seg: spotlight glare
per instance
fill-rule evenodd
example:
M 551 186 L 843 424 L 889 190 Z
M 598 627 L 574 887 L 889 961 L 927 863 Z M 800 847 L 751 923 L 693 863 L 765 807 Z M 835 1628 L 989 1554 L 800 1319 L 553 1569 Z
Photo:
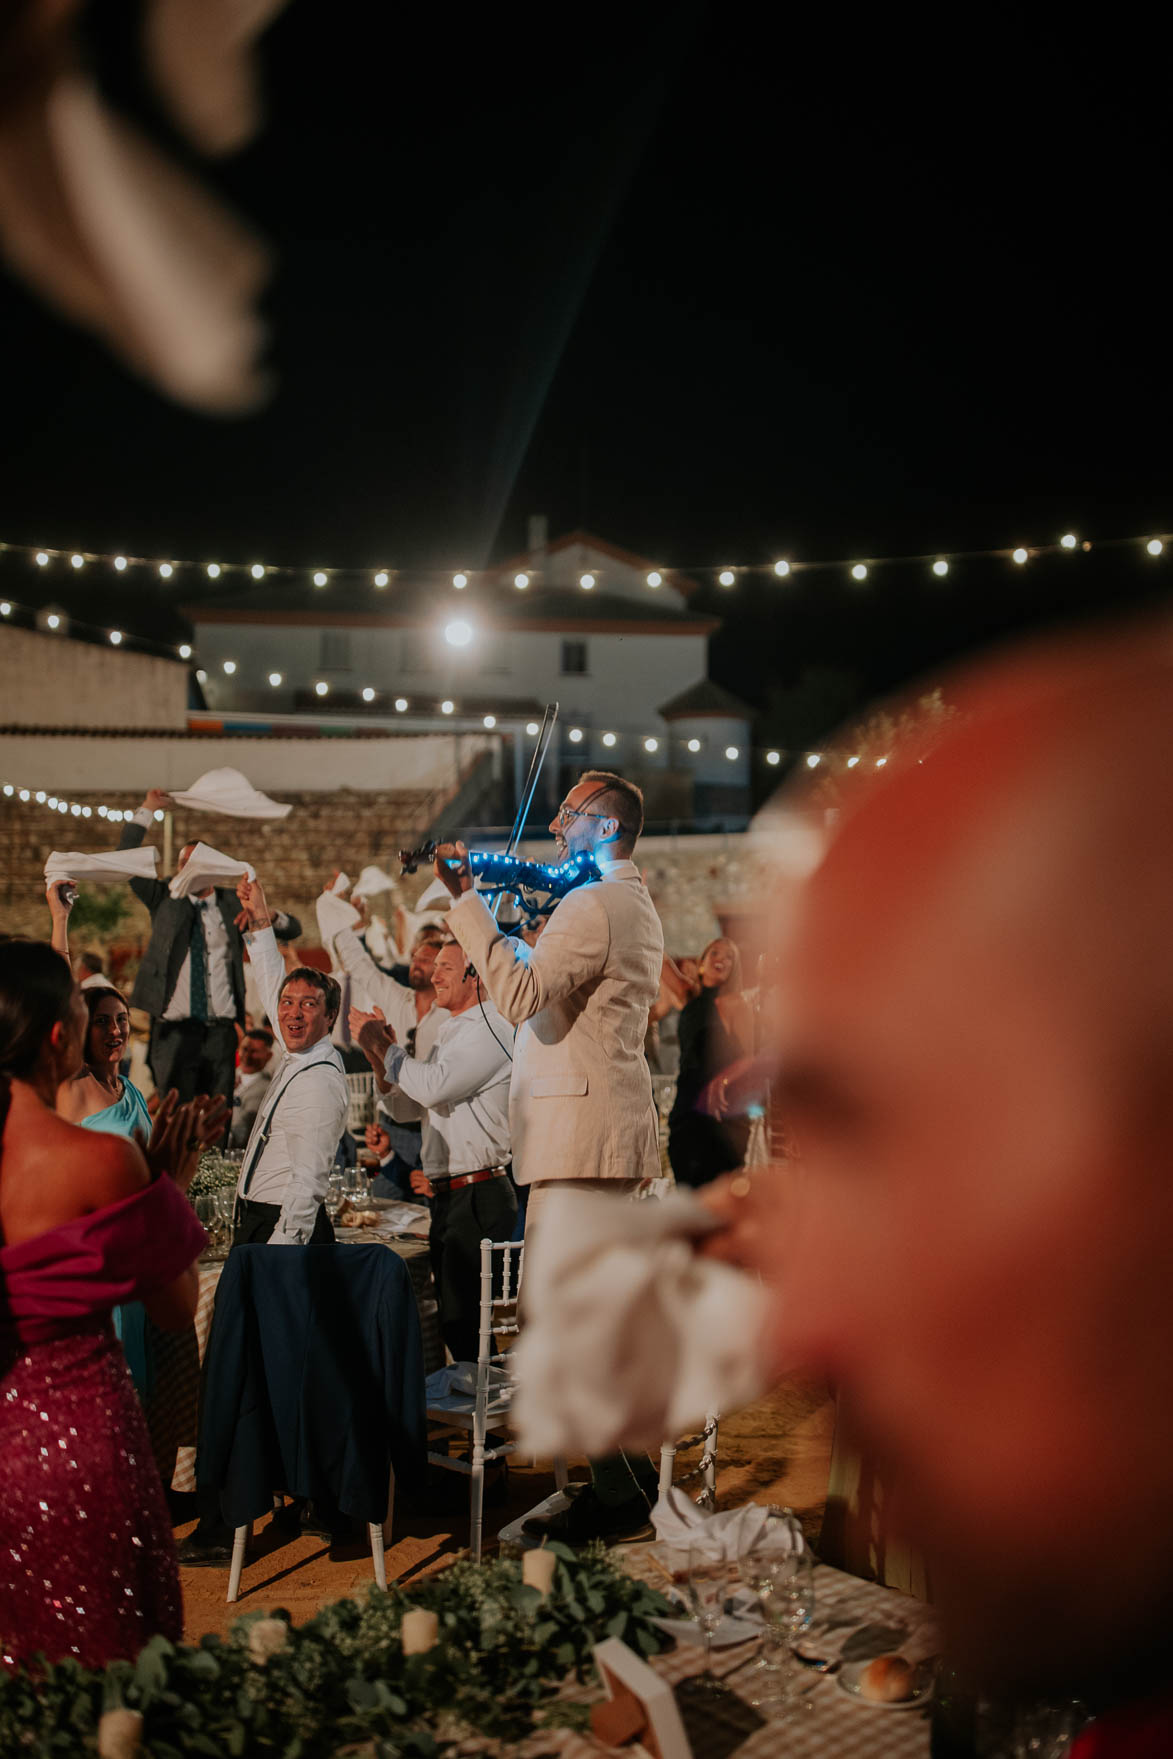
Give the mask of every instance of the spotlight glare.
M 463 619 L 456 619 L 447 624 L 445 631 L 445 638 L 449 645 L 456 647 L 468 646 L 471 641 L 473 633 L 471 625 Z

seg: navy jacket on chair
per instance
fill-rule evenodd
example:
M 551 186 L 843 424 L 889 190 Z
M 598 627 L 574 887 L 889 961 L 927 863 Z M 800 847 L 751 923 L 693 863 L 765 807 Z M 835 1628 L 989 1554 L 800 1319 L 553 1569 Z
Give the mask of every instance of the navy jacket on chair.
M 425 1380 L 418 1310 L 407 1266 L 384 1245 L 279 1247 L 240 1245 L 231 1251 L 218 1288 L 205 1364 L 197 1472 L 200 1490 L 217 1490 L 228 1525 L 240 1526 L 270 1511 L 273 1491 L 332 1502 L 346 1514 L 367 1523 L 381 1523 L 386 1516 L 390 1467 L 401 1485 L 416 1483 L 424 1470 L 426 1451 Z

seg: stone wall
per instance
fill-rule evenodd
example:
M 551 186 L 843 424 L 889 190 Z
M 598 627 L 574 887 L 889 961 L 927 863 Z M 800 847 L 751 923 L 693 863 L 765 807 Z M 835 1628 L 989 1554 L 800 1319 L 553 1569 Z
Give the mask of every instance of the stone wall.
M 0 624 L 0 724 L 28 728 L 83 728 L 114 726 L 122 728 L 182 729 L 186 726 L 187 666 L 179 661 L 18 627 L 4 622 Z

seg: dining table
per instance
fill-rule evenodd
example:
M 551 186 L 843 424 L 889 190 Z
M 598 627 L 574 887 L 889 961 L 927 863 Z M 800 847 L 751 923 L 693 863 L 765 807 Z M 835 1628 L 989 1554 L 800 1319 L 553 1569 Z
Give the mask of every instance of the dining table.
M 227 1255 L 211 1250 L 198 1261 L 199 1289 L 197 1309 L 192 1327 L 178 1334 L 152 1329 L 153 1384 L 148 1402 L 148 1423 L 155 1455 L 173 1492 L 194 1493 L 200 1376 L 211 1328 L 216 1292 Z M 426 1374 L 444 1365 L 445 1357 L 427 1237 L 393 1232 L 386 1225 L 367 1228 L 336 1228 L 338 1243 L 381 1244 L 397 1254 L 408 1268 L 419 1311 Z M 168 1477 L 165 1462 L 175 1461 Z
M 712 1649 L 712 1672 L 728 1691 L 716 1696 L 697 1686 L 705 1664 L 700 1641 L 682 1641 L 649 1661 L 653 1672 L 672 1686 L 694 1759 L 722 1759 L 735 1753 L 738 1759 L 929 1759 L 931 1690 L 910 1706 L 869 1704 L 843 1687 L 852 1665 L 896 1651 L 913 1660 L 932 1657 L 938 1648 L 936 1619 L 932 1606 L 891 1589 L 821 1564 L 815 1567 L 815 1612 L 812 1627 L 800 1646 L 805 1653 L 828 1658 L 834 1670 L 823 1674 L 795 1663 L 796 1697 L 782 1716 L 750 1704 L 759 1637 Z M 561 1759 L 596 1759 L 613 1752 L 589 1734 L 558 1728 L 526 1742 L 518 1757 L 557 1753 Z M 614 1550 L 611 1555 L 632 1573 L 662 1588 L 663 1574 L 653 1569 L 645 1547 L 633 1546 Z M 567 1698 L 594 1704 L 604 1695 L 597 1685 L 567 1688 Z

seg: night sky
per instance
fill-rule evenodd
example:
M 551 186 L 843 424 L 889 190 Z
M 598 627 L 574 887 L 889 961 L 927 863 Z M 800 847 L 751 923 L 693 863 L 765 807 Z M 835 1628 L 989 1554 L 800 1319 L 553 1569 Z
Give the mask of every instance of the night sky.
M 176 410 L 9 282 L 0 284 L 6 440 L 0 535 L 10 541 L 170 555 L 421 568 L 483 565 L 524 546 L 527 514 L 546 513 L 552 536 L 577 525 L 693 573 L 731 563 L 948 552 L 1054 540 L 1067 529 L 1094 540 L 1173 530 L 1168 429 L 1169 313 L 1163 254 L 1170 149 L 1158 48 L 1101 21 L 1094 37 L 995 15 L 958 15 L 914 34 L 899 20 L 865 28 L 840 8 L 772 16 L 751 7 L 395 8 L 296 0 L 263 42 L 271 119 L 254 147 L 205 174 L 275 244 L 279 265 L 267 302 L 279 390 L 264 414 L 230 424 Z M 813 664 L 846 671 L 860 691 L 884 688 L 1006 631 L 1149 596 L 1173 567 L 1173 550 L 1157 564 L 1137 550 L 1059 557 L 1019 571 L 1003 561 L 959 564 L 939 583 L 921 566 L 875 571 L 863 589 L 834 573 L 706 587 L 700 604 L 728 619 L 713 648 L 716 676 L 760 704 Z M 89 46 L 107 91 L 161 139 L 184 151 L 142 85 L 121 5 L 92 7 Z

